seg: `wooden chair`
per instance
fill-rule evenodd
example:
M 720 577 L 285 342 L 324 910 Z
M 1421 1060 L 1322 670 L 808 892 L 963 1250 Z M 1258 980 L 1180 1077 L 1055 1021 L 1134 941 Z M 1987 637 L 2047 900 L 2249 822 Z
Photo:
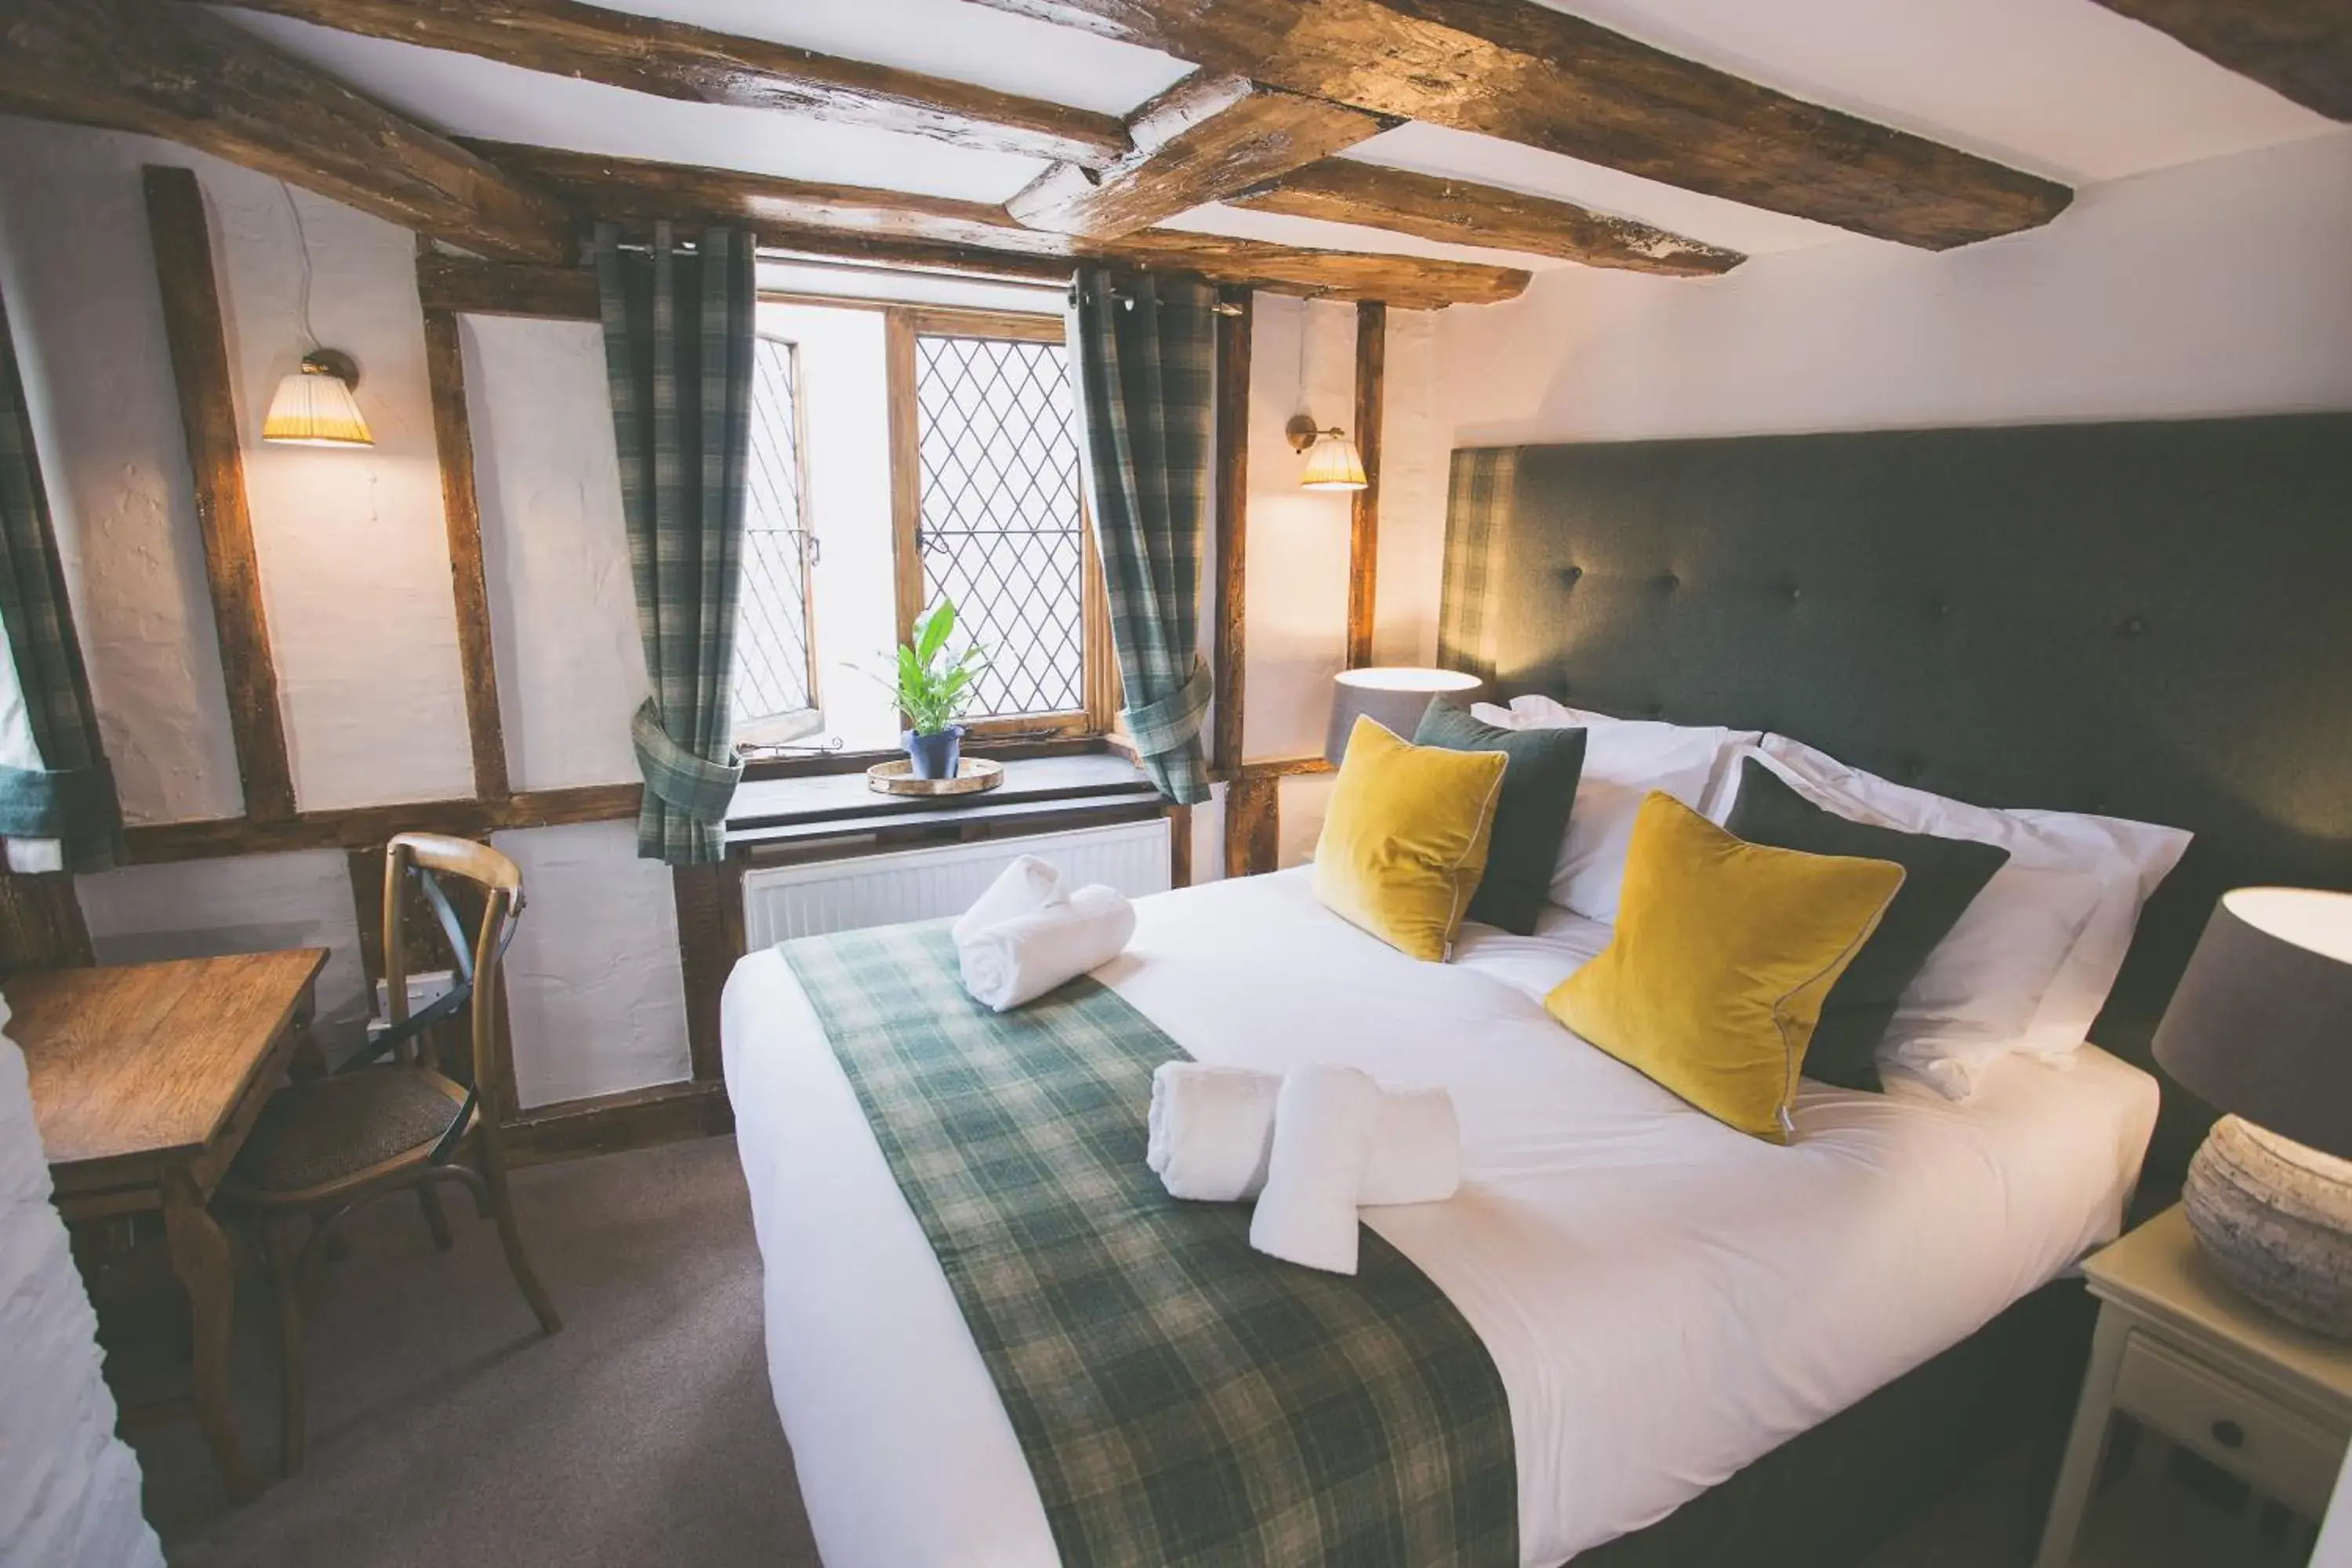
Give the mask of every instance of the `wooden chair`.
M 545 1333 L 555 1333 L 562 1321 L 527 1259 L 510 1203 L 500 1138 L 495 1014 L 503 951 L 523 901 L 520 870 L 511 860 L 485 845 L 441 835 L 411 832 L 387 845 L 382 943 L 392 1027 L 375 1049 L 341 1071 L 284 1089 L 268 1100 L 221 1188 L 220 1202 L 257 1224 L 274 1281 L 283 1363 L 283 1470 L 290 1476 L 302 1467 L 305 1440 L 305 1394 L 299 1288 L 303 1272 L 345 1215 L 358 1205 L 394 1192 L 415 1192 L 437 1247 L 448 1249 L 452 1238 L 436 1193 L 440 1183 L 456 1182 L 471 1191 L 478 1215 L 494 1220 L 510 1271 Z M 455 956 L 458 989 L 410 1018 L 406 1008 L 411 877 L 415 876 Z M 463 1010 L 470 1023 L 470 1088 L 440 1071 L 431 1034 Z M 469 939 L 438 878 L 462 879 L 480 894 L 479 928 Z

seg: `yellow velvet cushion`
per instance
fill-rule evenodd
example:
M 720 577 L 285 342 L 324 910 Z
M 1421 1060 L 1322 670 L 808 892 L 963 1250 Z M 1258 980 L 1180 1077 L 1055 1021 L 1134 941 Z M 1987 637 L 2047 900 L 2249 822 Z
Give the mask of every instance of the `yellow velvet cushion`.
M 1314 890 L 1328 908 L 1411 956 L 1428 961 L 1445 960 L 1486 864 L 1493 820 L 1508 757 L 1501 752 L 1466 752 L 1412 745 L 1368 718 L 1357 718 L 1322 827 L 1314 862 Z
M 1785 1142 L 1803 1058 L 1829 991 L 1870 936 L 1904 881 L 1902 868 L 1883 860 L 1816 855 L 1746 843 L 1664 793 L 1652 792 L 1638 809 L 1613 939 L 1604 952 L 1550 992 L 1546 1005 L 1556 1018 L 1587 1040 L 1729 1126 L 1775 1142 Z

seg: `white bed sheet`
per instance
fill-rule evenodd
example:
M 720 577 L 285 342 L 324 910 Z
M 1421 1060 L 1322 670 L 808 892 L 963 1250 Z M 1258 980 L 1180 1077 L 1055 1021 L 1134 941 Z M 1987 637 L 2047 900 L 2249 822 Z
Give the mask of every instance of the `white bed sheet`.
M 1485 1343 L 1507 1388 L 1517 1448 L 1523 1562 L 1547 1565 L 1656 1520 L 1773 1447 L 1944 1350 L 2116 1235 L 2158 1108 L 2152 1078 L 2091 1047 L 2067 1069 L 2012 1057 L 1963 1105 L 1899 1086 L 1885 1096 L 1804 1085 L 1792 1147 L 1773 1147 L 1722 1127 L 1558 1026 L 1538 999 L 1604 942 L 1606 929 L 1559 910 L 1534 939 L 1474 928 L 1454 965 L 1409 961 L 1320 908 L 1301 873 L 1282 873 L 1140 900 L 1131 949 L 1097 973 L 1199 1060 L 1272 1067 L 1343 1061 L 1399 1083 L 1444 1083 L 1455 1098 L 1464 1136 L 1465 1189 L 1448 1204 L 1366 1211 L 1366 1220 L 1443 1289 Z M 723 1005 L 726 1070 L 763 1260 L 771 1380 L 818 1544 L 829 1568 L 1045 1568 L 1058 1559 L 1019 1444 L 946 1281 L 790 968 L 771 950 L 739 963 Z

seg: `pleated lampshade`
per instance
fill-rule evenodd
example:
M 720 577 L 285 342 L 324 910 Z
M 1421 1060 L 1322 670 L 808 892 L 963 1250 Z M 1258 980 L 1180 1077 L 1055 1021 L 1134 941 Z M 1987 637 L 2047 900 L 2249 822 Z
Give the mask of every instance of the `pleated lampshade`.
M 283 378 L 273 397 L 263 428 L 263 439 L 273 443 L 331 447 L 373 447 L 373 435 L 357 405 L 351 384 L 319 355 L 306 356 L 299 370 Z
M 1356 443 L 1337 430 L 1320 432 L 1308 454 L 1300 482 L 1303 489 L 1321 491 L 1364 490 L 1369 483 Z

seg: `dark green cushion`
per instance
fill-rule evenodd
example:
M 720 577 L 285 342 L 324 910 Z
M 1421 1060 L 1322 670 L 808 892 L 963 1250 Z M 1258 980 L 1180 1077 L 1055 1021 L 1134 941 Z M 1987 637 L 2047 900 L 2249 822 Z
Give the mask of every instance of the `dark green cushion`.
M 2009 851 L 1995 846 L 1854 822 L 1808 801 L 1754 756 L 1744 758 L 1735 805 L 1725 826 L 1735 836 L 1753 843 L 1815 854 L 1869 858 L 1902 865 L 1906 879 L 1874 931 L 1828 995 L 1802 1066 L 1803 1075 L 1833 1086 L 1878 1091 L 1883 1088 L 1874 1056 L 1904 992 L 1970 903 L 2010 858 Z
M 1532 934 L 1549 891 L 1580 779 L 1586 746 L 1586 731 L 1581 728 L 1512 731 L 1488 725 L 1442 699 L 1431 704 L 1412 737 L 1415 744 L 1456 750 L 1502 752 L 1508 759 L 1496 811 L 1486 869 L 1468 910 L 1467 917 L 1520 935 Z

